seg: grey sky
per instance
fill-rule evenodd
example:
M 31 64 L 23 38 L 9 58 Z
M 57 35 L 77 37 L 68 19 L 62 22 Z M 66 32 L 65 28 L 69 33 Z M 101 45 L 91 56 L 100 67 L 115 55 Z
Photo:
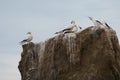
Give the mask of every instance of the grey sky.
M 39 42 L 47 39 L 53 36 L 55 36 L 54 33 L 59 30 L 64 28 L 65 26 L 69 25 L 71 20 L 75 20 L 78 25 L 84 28 L 93 25 L 91 21 L 88 18 L 88 16 L 91 16 L 98 19 L 102 19 L 106 21 L 115 31 L 116 29 L 117 34 L 119 37 L 120 39 L 120 27 L 119 29 L 120 23 L 120 1 L 118 0 L 58 0 L 60 1 L 56 0 L 0 0 L 0 34 L 1 38 L 0 45 L 0 75 L 3 77 L 0 77 L 0 80 L 20 80 L 20 75 L 17 69 L 18 62 L 19 62 L 22 49 L 20 45 L 19 44 L 20 41 L 26 37 L 25 33 L 29 31 L 33 32 L 34 38 L 33 42 Z

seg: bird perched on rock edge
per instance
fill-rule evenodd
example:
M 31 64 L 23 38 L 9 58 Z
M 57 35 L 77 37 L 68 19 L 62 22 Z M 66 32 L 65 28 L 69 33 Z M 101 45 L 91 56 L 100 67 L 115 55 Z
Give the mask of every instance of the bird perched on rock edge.
M 78 29 L 76 23 L 75 25 L 75 20 L 74 22 L 72 19 L 71 24 L 71 25 L 67 27 L 69 28 L 67 28 L 55 33 L 55 34 L 66 33 L 72 33 L 77 32 Z
M 97 26 L 103 25 L 103 23 L 102 22 L 97 20 L 92 17 L 88 17 L 93 23 L 96 27 Z
M 32 41 L 33 37 L 31 32 L 26 33 L 29 35 L 31 35 L 26 39 L 25 39 L 20 42 L 21 44 L 28 43 Z
M 95 26 L 102 28 L 110 28 L 108 29 L 112 28 L 104 21 L 97 20 L 92 17 L 88 17 L 93 23 Z

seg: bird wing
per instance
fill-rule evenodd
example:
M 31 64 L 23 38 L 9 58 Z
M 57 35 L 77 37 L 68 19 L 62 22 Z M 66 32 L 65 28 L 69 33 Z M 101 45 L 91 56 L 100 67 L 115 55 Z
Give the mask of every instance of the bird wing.
M 66 28 L 60 31 L 55 33 L 56 34 L 62 33 L 69 30 L 72 30 L 73 27 L 69 27 L 67 28 Z
M 64 29 L 63 31 L 65 31 L 68 30 L 66 31 L 71 30 L 75 27 L 76 27 L 76 24 L 71 24 L 71 25 Z
M 72 30 L 73 28 L 74 27 L 70 27 L 62 30 L 63 32 L 67 30 Z
M 55 33 L 55 34 L 64 33 L 65 31 L 65 33 L 69 31 L 69 32 L 73 30 L 74 26 L 75 27 L 77 26 L 74 24 L 70 24 L 72 25 L 68 26 L 68 28 L 66 28 L 60 31 Z
M 103 25 L 102 22 L 101 22 L 97 20 L 95 21 L 101 25 Z
M 64 33 L 63 32 L 63 30 L 60 31 L 55 33 L 56 34 Z
M 34 38 L 31 36 L 28 37 L 28 38 L 21 41 L 20 43 L 29 42 Z
M 20 42 L 21 43 L 27 42 L 27 39 L 25 39 Z
M 111 27 L 105 22 L 105 25 L 109 28 Z

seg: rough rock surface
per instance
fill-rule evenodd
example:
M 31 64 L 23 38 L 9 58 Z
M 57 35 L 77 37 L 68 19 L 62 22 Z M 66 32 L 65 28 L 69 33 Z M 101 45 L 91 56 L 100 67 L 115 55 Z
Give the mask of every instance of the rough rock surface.
M 110 29 L 99 29 L 96 31 L 92 31 L 92 26 L 80 32 L 73 34 L 75 33 L 69 33 L 64 35 L 62 34 L 45 41 L 45 42 L 36 43 L 36 44 L 31 42 L 30 44 L 26 44 L 21 47 L 23 47 L 23 51 L 21 55 L 21 60 L 18 67 L 21 74 L 22 80 L 120 80 L 120 47 L 118 41 L 118 39 L 114 30 Z

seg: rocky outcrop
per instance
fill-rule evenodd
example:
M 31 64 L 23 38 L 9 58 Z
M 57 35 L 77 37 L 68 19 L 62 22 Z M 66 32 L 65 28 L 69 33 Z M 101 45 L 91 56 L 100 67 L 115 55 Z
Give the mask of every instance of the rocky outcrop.
M 35 43 L 26 44 L 21 47 L 23 47 L 23 51 L 21 55 L 21 60 L 18 67 L 21 74 L 22 80 L 120 80 L 120 48 L 116 34 L 114 30 L 110 29 L 99 29 L 95 31 L 92 31 L 92 26 L 80 32 L 73 34 L 75 33 L 69 33 L 64 35 L 62 34 L 47 40 L 45 42 Z

